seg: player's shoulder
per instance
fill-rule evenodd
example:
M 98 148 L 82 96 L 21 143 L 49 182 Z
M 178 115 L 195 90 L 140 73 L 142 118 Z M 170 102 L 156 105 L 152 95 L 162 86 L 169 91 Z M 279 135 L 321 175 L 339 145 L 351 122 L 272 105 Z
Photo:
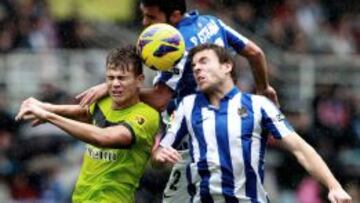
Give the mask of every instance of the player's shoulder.
M 103 112 L 104 111 L 109 108 L 111 108 L 112 102 L 112 100 L 110 96 L 105 96 L 107 97 L 104 97 L 91 104 L 89 110 L 90 108 L 90 113 L 93 113 L 95 109 L 95 107 L 96 107 L 100 108 Z
M 266 96 L 262 95 L 247 93 L 245 93 L 251 97 L 252 103 L 257 104 L 259 106 L 267 106 L 271 105 L 272 106 L 274 105 L 272 101 L 268 98 Z
M 253 93 L 244 92 L 240 92 L 241 97 L 243 101 L 247 101 L 252 103 L 257 102 L 255 103 L 260 103 L 265 101 L 266 103 L 266 97 L 262 95 L 258 95 Z
M 182 102 L 184 106 L 188 107 L 189 105 L 189 104 L 193 103 L 196 98 L 198 95 L 198 93 L 195 93 L 188 95 L 183 98 Z
M 160 120 L 160 116 L 159 112 L 149 105 L 142 102 L 140 102 L 131 107 L 131 113 L 129 113 L 126 119 L 129 121 L 133 121 L 132 124 L 140 128 L 153 129 L 155 132 L 159 126 Z M 152 130 L 148 132 L 151 134 Z
M 217 17 L 212 15 L 206 14 L 199 14 L 197 20 L 202 19 L 219 19 Z
M 110 96 L 106 96 L 100 99 L 96 102 L 94 103 L 97 103 L 99 105 L 111 105 L 112 103 L 112 98 Z
M 267 99 L 265 96 L 251 93 L 245 93 L 250 96 L 251 96 L 254 101 L 263 101 Z
M 154 108 L 147 104 L 143 102 L 140 102 L 134 106 L 134 111 L 139 112 L 137 113 L 141 113 L 147 116 L 154 117 L 159 117 L 159 112 Z
M 218 22 L 219 20 L 220 19 L 216 17 L 211 15 L 204 15 L 194 14 L 194 12 L 190 13 L 188 13 L 190 17 L 190 18 L 184 20 L 185 23 L 180 23 L 178 26 L 178 28 L 182 34 L 185 34 L 191 32 L 189 31 L 194 31 L 198 28 L 200 27 L 200 28 L 207 24 L 208 22 L 213 21 Z

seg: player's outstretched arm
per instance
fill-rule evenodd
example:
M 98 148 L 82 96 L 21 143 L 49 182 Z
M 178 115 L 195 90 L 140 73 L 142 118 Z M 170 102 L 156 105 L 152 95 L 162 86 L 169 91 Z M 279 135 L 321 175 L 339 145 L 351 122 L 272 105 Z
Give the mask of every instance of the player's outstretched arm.
M 229 44 L 237 51 L 237 53 L 245 57 L 249 62 L 256 85 L 257 94 L 263 95 L 267 97 L 271 100 L 278 106 L 279 106 L 277 95 L 275 90 L 270 86 L 268 78 L 268 74 L 267 63 L 265 55 L 262 49 L 252 41 L 248 39 L 229 26 L 224 23 L 220 20 L 218 20 L 224 31 Z
M 169 87 L 164 84 L 160 83 L 159 83 L 154 86 L 155 87 L 149 88 L 142 88 L 140 94 L 140 100 L 144 102 L 156 109 L 156 110 L 161 111 L 165 110 L 165 109 L 167 105 L 170 101 L 173 95 L 172 91 Z
M 254 79 L 255 79 L 257 95 L 258 93 L 267 97 L 271 100 L 277 105 L 279 105 L 279 100 L 278 102 L 277 94 L 274 88 L 270 86 L 268 78 L 267 65 L 267 63 L 265 55 L 261 48 L 257 46 L 254 42 L 250 41 L 249 40 L 245 47 L 240 53 L 242 56 L 246 57 L 250 64 Z
M 331 203 L 350 203 L 352 202 L 351 198 L 345 191 L 340 184 L 333 175 L 329 169 L 326 164 L 316 151 L 297 134 L 295 132 L 294 134 L 283 137 L 279 143 L 293 153 L 301 165 L 312 175 L 316 178 L 322 183 L 329 189 L 328 198 Z
M 56 126 L 60 128 L 72 136 L 80 140 L 93 145 L 100 147 L 116 148 L 126 146 L 131 144 L 133 137 L 130 130 L 127 127 L 120 125 L 104 128 L 100 128 L 96 126 L 66 118 L 51 112 L 39 106 L 32 103 L 21 107 L 19 114 L 17 115 L 17 119 L 23 119 L 27 115 L 32 115 L 39 119 L 49 122 Z
M 100 99 L 105 96 L 108 95 L 108 92 L 106 83 L 102 83 L 102 84 L 97 85 L 90 88 L 84 91 L 76 96 L 76 99 L 80 101 L 79 104 L 80 106 L 84 107 L 89 105 Z
M 30 105 L 34 105 L 39 107 L 47 111 L 63 116 L 86 122 L 90 119 L 87 108 L 84 108 L 78 105 L 57 105 L 40 101 L 34 98 L 30 97 L 22 102 L 19 112 L 15 119 L 19 120 L 21 118 L 27 120 L 33 120 L 33 124 L 37 124 L 42 122 L 38 120 L 40 119 L 35 119 L 33 114 L 29 113 L 21 117 L 19 116 L 23 113 L 22 111 L 28 107 Z

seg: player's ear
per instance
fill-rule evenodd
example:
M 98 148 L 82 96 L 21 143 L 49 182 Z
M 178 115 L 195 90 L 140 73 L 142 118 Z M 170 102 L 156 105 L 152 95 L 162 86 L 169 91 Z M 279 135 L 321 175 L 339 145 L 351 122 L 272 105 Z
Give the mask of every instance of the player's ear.
M 222 66 L 225 72 L 227 73 L 231 73 L 232 69 L 234 68 L 232 64 L 230 63 L 226 63 L 222 64 Z
M 138 87 L 140 88 L 144 85 L 143 84 L 145 78 L 144 74 L 141 74 L 137 76 Z
M 169 20 L 172 25 L 177 25 L 181 20 L 183 16 L 179 10 L 176 10 L 170 15 Z

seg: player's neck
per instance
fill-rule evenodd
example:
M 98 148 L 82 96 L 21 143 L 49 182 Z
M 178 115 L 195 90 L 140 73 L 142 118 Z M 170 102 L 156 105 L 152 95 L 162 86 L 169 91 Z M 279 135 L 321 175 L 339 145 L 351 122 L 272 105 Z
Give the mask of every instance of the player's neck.
M 133 97 L 127 100 L 120 103 L 121 102 L 117 102 L 113 101 L 112 105 L 112 109 L 115 110 L 119 110 L 128 108 L 140 102 L 140 100 L 139 96 L 135 96 L 137 97 Z
M 226 95 L 234 88 L 234 84 L 229 82 L 225 82 L 212 90 L 211 93 L 207 94 L 209 101 L 213 106 L 218 107 L 220 106 L 220 102 L 225 96 Z
M 182 21 L 185 16 L 181 14 L 176 14 L 178 15 L 175 15 L 171 17 L 170 16 L 170 20 L 169 18 L 168 21 L 171 25 L 175 27 Z

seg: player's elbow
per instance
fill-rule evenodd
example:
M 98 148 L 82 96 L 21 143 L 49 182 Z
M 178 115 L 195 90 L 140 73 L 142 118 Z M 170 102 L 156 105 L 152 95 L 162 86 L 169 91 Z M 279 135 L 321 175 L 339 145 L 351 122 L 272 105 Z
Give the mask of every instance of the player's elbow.
M 157 111 L 161 112 L 165 110 L 169 101 L 171 100 L 166 97 L 164 97 L 160 95 L 158 95 L 157 101 L 152 104 L 151 106 L 157 110 Z
M 255 47 L 249 54 L 249 57 L 252 59 L 261 59 L 265 58 L 265 54 L 264 53 L 259 47 Z
M 90 143 L 97 147 L 106 148 L 110 146 L 110 139 L 108 135 L 104 134 L 95 134 L 94 137 L 93 141 L 94 142 Z
M 165 110 L 173 95 L 173 93 L 171 89 L 165 85 L 156 85 L 155 89 L 155 93 L 158 97 L 157 101 L 154 107 L 155 108 L 160 111 L 161 111 Z
M 169 101 L 167 102 L 164 102 L 159 105 L 158 105 L 156 109 L 160 112 L 165 111 L 167 107 L 168 102 L 169 102 L 171 100 L 167 100 Z
M 265 57 L 265 55 L 262 49 L 258 46 L 252 42 L 249 42 L 245 48 L 243 52 L 243 56 L 244 55 L 251 61 L 257 59 L 264 59 Z
M 125 136 L 116 135 L 109 133 L 104 132 L 96 135 L 93 143 L 92 144 L 97 147 L 106 148 L 123 148 L 132 144 L 132 138 L 131 136 L 123 135 Z

